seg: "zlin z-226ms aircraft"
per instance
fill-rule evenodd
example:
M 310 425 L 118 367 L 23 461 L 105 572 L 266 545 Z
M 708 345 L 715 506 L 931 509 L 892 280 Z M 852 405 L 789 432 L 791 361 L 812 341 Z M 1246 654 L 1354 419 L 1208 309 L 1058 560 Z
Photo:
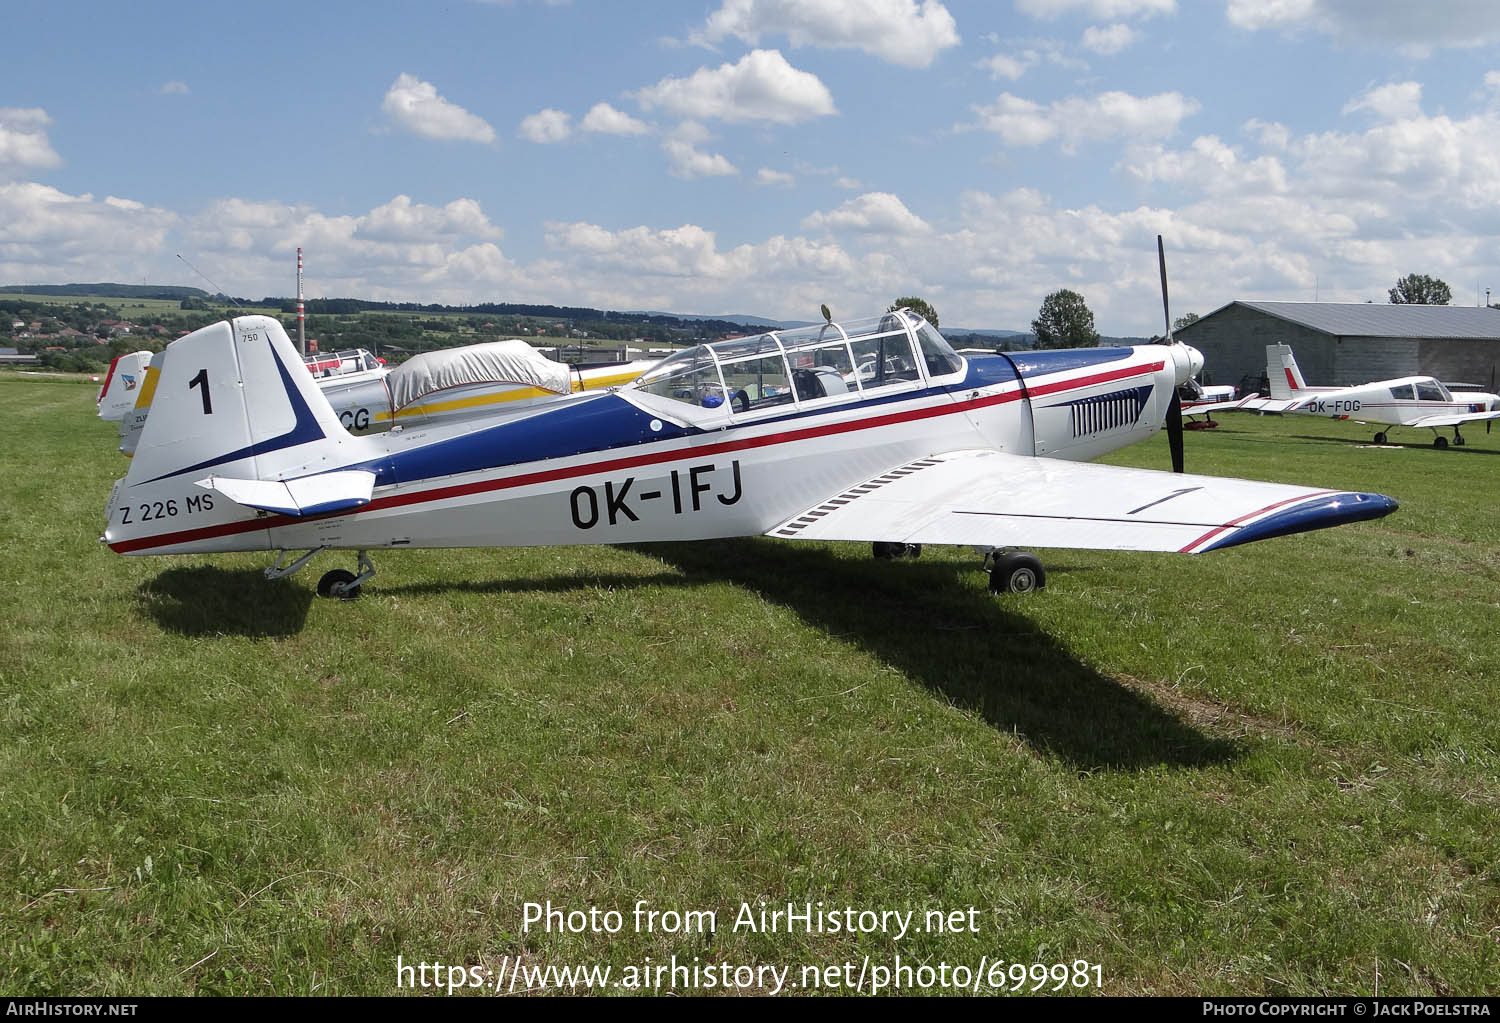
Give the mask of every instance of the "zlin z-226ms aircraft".
M 920 544 L 974 545 L 984 550 L 995 591 L 1027 591 L 1044 585 L 1042 564 L 1020 546 L 1197 553 L 1388 514 L 1397 504 L 1386 496 L 1090 464 L 1085 461 L 1154 435 L 1168 418 L 1175 462 L 1181 458 L 1180 408 L 1174 389 L 1201 369 L 1202 355 L 1180 343 L 959 357 L 927 322 L 904 310 L 856 322 L 834 323 L 701 345 L 670 356 L 628 386 L 558 397 L 502 421 L 477 419 L 354 437 L 343 428 L 275 319 L 249 315 L 203 328 L 168 345 L 147 422 L 128 473 L 111 491 L 104 542 L 121 555 L 278 551 L 267 577 L 291 575 L 321 550 L 356 549 L 359 574 L 335 569 L 318 583 L 322 595 L 352 597 L 375 572 L 366 552 L 378 548 L 612 544 L 746 536 L 874 542 L 877 554 L 913 553 Z M 287 552 L 307 551 L 285 566 Z
M 1266 346 L 1270 398 L 1255 398 L 1214 405 L 1204 411 L 1249 411 L 1302 414 L 1435 430 L 1452 427 L 1454 445 L 1465 444 L 1458 427 L 1464 423 L 1500 419 L 1500 394 L 1476 391 L 1454 391 L 1432 377 L 1412 376 L 1343 387 L 1308 387 L 1289 345 L 1278 343 Z M 1436 448 L 1448 448 L 1449 440 L 1438 433 L 1433 441 Z M 1382 430 L 1374 435 L 1375 444 L 1386 444 L 1387 432 Z

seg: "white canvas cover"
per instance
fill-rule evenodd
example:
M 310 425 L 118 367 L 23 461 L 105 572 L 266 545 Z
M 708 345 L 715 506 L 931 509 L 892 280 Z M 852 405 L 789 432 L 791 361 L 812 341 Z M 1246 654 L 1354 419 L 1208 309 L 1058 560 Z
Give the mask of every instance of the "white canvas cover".
M 386 378 L 393 409 L 401 409 L 431 393 L 450 388 L 480 384 L 510 384 L 535 387 L 559 394 L 569 393 L 571 389 L 570 370 L 567 365 L 550 360 L 522 340 L 504 340 L 420 354 L 391 371 Z

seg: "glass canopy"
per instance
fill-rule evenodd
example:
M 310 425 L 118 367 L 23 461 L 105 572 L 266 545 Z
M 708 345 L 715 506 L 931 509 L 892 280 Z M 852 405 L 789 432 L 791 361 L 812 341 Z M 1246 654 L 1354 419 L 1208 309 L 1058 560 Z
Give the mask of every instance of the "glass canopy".
M 880 316 L 840 323 L 828 323 L 699 345 L 670 357 L 639 378 L 633 386 L 649 393 L 711 409 L 724 407 L 740 415 L 783 405 L 797 406 L 827 398 L 856 396 L 869 391 L 917 387 L 924 381 L 961 372 L 964 363 L 936 330 L 909 310 L 901 309 Z

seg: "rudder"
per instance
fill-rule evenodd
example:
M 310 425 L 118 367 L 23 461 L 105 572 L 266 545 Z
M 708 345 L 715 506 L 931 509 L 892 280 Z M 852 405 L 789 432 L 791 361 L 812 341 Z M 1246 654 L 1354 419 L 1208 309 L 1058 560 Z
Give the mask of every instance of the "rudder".
M 1294 357 L 1291 347 L 1283 342 L 1266 346 L 1268 384 L 1271 399 L 1286 400 L 1301 397 L 1308 388 Z

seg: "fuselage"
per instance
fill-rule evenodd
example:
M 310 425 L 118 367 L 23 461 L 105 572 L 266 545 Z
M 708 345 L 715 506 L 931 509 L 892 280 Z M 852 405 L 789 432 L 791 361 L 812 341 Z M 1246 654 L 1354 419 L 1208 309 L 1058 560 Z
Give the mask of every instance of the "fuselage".
M 973 448 L 1085 461 L 1153 435 L 1162 425 L 1174 386 L 1197 370 L 1183 345 L 1020 353 L 963 359 L 951 352 L 928 352 L 919 331 L 891 336 L 918 342 L 897 357 L 880 348 L 872 378 L 852 329 L 842 342 L 797 347 L 789 336 L 777 351 L 780 379 L 722 342 L 701 358 L 716 373 L 710 386 L 671 367 L 689 364 L 696 349 L 668 360 L 633 386 L 560 398 L 500 422 L 478 419 L 355 437 L 340 433 L 335 452 L 300 465 L 296 448 L 257 452 L 259 478 L 287 479 L 342 469 L 369 471 L 376 478 L 371 501 L 350 511 L 298 517 L 254 511 L 195 485 L 212 471 L 232 475 L 235 466 L 205 462 L 157 478 L 120 481 L 111 495 L 105 541 L 120 554 L 343 548 L 502 546 L 663 541 L 761 534 L 802 510 L 884 471 L 933 453 Z M 300 425 L 306 409 L 293 409 Z
M 1476 413 L 1500 409 L 1500 396 L 1485 392 L 1453 392 L 1432 377 L 1406 377 L 1344 388 L 1293 391 L 1292 396 L 1302 401 L 1289 412 L 1337 418 L 1351 418 L 1393 425 L 1409 425 L 1429 417 L 1448 414 Z

